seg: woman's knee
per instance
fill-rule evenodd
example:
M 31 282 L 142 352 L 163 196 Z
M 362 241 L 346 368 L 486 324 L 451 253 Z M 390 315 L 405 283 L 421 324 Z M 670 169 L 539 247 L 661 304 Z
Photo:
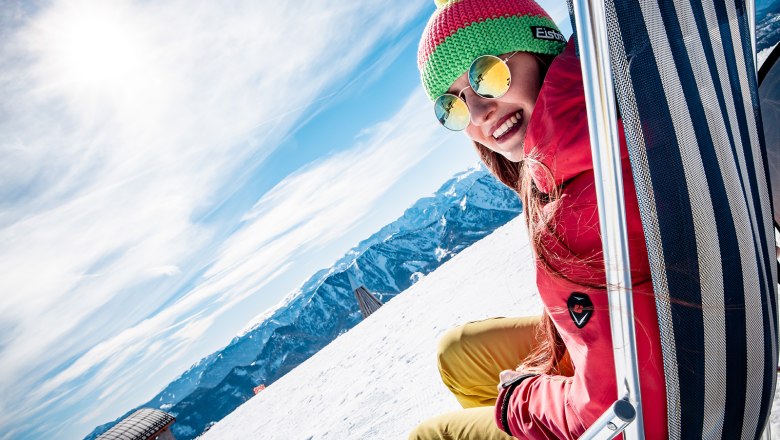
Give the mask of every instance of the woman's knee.
M 462 353 L 462 347 L 463 325 L 448 329 L 440 338 L 438 342 L 437 355 L 440 367 L 442 365 L 442 361 L 445 361 L 454 357 L 460 357 Z
M 444 333 L 439 340 L 437 354 L 438 368 L 443 381 L 451 391 L 457 394 L 478 385 L 482 385 L 491 378 L 482 378 L 483 371 L 492 370 L 490 351 L 491 340 L 489 333 L 485 331 L 490 325 L 489 320 L 469 322 L 453 328 Z M 490 318 L 492 320 L 501 318 Z
M 495 334 L 498 332 L 503 333 L 506 322 L 508 322 L 508 318 L 498 317 L 475 321 L 471 321 L 446 331 L 439 340 L 437 354 L 440 366 L 453 363 L 447 361 L 470 359 L 477 355 L 481 354 L 487 346 L 495 342 Z
M 469 336 L 469 332 L 465 331 L 471 323 L 467 323 L 448 330 L 442 336 L 439 340 L 437 352 L 438 368 L 442 377 L 448 385 L 453 380 L 457 380 L 460 371 L 467 365 L 471 364 L 470 355 L 467 348 L 471 343 Z
M 510 318 L 496 317 L 466 323 L 451 329 L 444 333 L 439 341 L 437 353 L 439 371 L 446 384 L 452 389 L 451 384 L 456 386 L 462 382 L 472 385 L 476 375 L 480 384 L 487 381 L 483 374 L 490 374 L 490 380 L 502 370 L 515 368 L 533 348 L 539 317 L 516 317 Z

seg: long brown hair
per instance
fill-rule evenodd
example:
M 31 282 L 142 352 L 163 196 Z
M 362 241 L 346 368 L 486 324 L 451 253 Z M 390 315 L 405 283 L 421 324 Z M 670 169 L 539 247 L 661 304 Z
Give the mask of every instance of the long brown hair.
M 551 269 L 546 251 L 541 244 L 540 236 L 542 231 L 550 227 L 549 213 L 545 214 L 542 208 L 557 195 L 543 193 L 536 188 L 531 177 L 531 173 L 527 171 L 526 161 L 513 162 L 477 142 L 473 143 L 481 159 L 493 175 L 519 195 L 523 208 L 523 214 L 529 235 L 531 247 L 535 257 L 542 266 Z M 559 367 L 561 361 L 566 353 L 566 348 L 548 312 L 544 310 L 537 332 L 537 343 L 534 349 L 525 359 L 519 368 L 525 372 L 548 374 L 560 374 Z M 549 273 L 557 274 L 554 270 Z
M 529 165 L 534 162 L 544 170 L 543 165 L 532 157 L 525 157 L 521 162 L 513 162 L 475 141 L 474 145 L 480 158 L 491 173 L 503 183 L 517 193 L 522 203 L 525 221 L 529 235 L 531 247 L 536 260 L 550 273 L 564 278 L 568 278 L 552 267 L 549 254 L 541 242 L 542 231 L 551 231 L 554 213 L 551 209 L 545 212 L 544 208 L 549 202 L 558 198 L 559 189 L 554 185 L 549 185 L 554 189 L 547 193 L 540 191 L 536 186 L 528 169 Z M 537 332 L 537 345 L 518 368 L 525 372 L 549 374 L 562 374 L 558 367 L 566 354 L 566 347 L 548 312 L 544 310 Z M 537 56 L 536 57 L 540 64 L 540 85 L 555 56 Z M 551 177 L 548 169 L 546 174 Z

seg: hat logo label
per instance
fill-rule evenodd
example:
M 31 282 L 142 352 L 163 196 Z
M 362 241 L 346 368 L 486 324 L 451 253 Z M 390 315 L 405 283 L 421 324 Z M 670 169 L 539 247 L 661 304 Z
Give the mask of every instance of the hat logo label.
M 553 28 L 546 27 L 542 26 L 533 26 L 531 27 L 534 38 L 539 39 L 566 42 L 566 40 L 562 33 Z

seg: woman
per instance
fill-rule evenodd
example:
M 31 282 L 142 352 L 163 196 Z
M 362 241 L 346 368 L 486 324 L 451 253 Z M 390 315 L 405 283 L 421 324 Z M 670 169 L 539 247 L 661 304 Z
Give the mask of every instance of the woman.
M 438 439 L 577 438 L 617 399 L 617 392 L 594 181 L 580 66 L 572 39 L 567 44 L 548 14 L 531 0 L 458 0 L 442 3 L 429 21 L 419 45 L 418 62 L 425 91 L 434 103 L 437 118 L 447 129 L 464 129 L 484 163 L 495 176 L 521 196 L 537 270 L 537 284 L 544 307 L 543 317 L 497 318 L 469 323 L 447 333 L 440 343 L 439 364 L 442 379 L 465 409 L 425 421 L 410 434 L 411 439 Z M 658 324 L 642 228 L 625 144 L 621 145 L 626 203 L 645 433 L 648 439 L 667 438 L 666 402 Z M 508 79 L 500 80 L 502 68 Z

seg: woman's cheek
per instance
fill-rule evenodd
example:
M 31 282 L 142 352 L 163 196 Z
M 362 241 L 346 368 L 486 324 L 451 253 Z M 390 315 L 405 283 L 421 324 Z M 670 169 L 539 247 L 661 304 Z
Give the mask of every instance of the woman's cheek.
M 470 140 L 478 142 L 484 145 L 489 147 L 490 146 L 486 145 L 486 140 L 481 138 L 479 131 L 471 124 L 468 125 L 465 131 L 466 136 L 470 139 Z

